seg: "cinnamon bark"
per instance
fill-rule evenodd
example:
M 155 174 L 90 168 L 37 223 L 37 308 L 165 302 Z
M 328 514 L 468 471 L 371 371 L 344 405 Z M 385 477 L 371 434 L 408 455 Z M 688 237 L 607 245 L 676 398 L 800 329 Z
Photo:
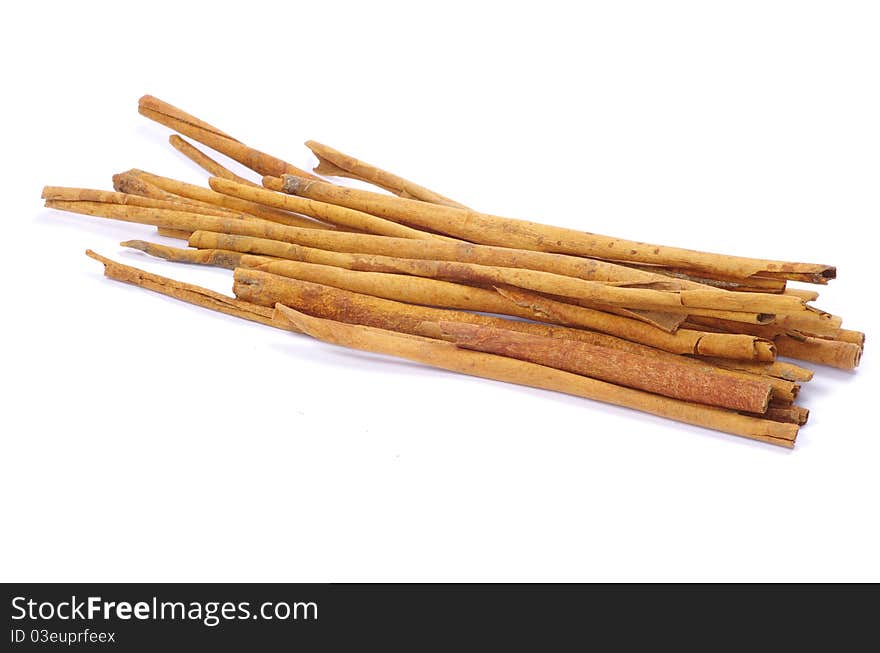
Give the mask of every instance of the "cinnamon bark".
M 241 212 L 174 194 L 167 191 L 133 174 L 127 172 L 113 175 L 113 186 L 116 191 L 156 199 L 178 202 L 200 207 L 200 212 L 206 212 L 212 215 L 218 212 L 225 215 L 238 216 Z M 195 208 L 190 210 L 195 212 Z
M 92 189 L 45 186 L 40 197 L 47 200 L 100 202 L 104 203 L 137 206 L 147 208 L 165 209 L 179 211 L 191 212 L 224 217 L 229 215 L 228 211 L 211 207 L 190 204 L 183 201 L 161 199 L 120 192 L 98 190 Z
M 313 169 L 316 173 L 327 176 L 340 176 L 354 179 L 372 184 L 399 196 L 442 205 L 460 208 L 468 208 L 463 205 L 451 199 L 389 172 L 345 154 L 326 145 L 311 140 L 304 143 L 315 155 L 319 161 L 319 165 Z
M 104 264 L 104 274 L 109 278 L 151 290 L 185 302 L 226 314 L 271 326 L 280 327 L 278 321 L 272 319 L 273 311 L 264 307 L 226 296 L 202 287 L 178 281 L 119 263 L 98 254 L 91 250 L 85 250 L 88 256 Z
M 136 169 L 132 169 L 127 173 L 145 180 L 171 193 L 209 204 L 240 212 L 252 216 L 284 225 L 315 229 L 332 229 L 335 227 L 289 212 L 271 208 L 263 205 L 228 196 L 203 187 L 150 173 Z
M 789 406 L 785 407 L 771 406 L 767 410 L 763 415 L 764 418 L 776 421 L 791 423 L 802 426 L 807 423 L 809 416 L 809 410 L 800 406 Z
M 541 271 L 466 263 L 335 252 L 250 238 L 246 242 L 249 250 L 292 259 L 364 271 L 389 272 L 480 285 L 510 285 L 535 291 L 585 301 L 592 305 L 597 305 L 692 314 L 722 314 L 728 317 L 735 317 L 733 309 L 729 311 L 715 311 L 712 306 L 740 307 L 744 311 L 752 308 L 759 310 L 775 306 L 781 310 L 804 311 L 803 302 L 797 298 L 787 298 L 776 295 L 719 291 L 685 290 L 674 292 L 609 285 Z M 237 249 L 244 240 L 240 237 L 214 233 L 195 232 L 189 243 L 197 247 Z M 741 320 L 748 321 L 748 313 L 743 313 Z
M 751 380 L 714 374 L 710 369 L 681 364 L 675 360 L 646 356 L 640 354 L 569 340 L 562 340 L 487 326 L 448 321 L 436 323 L 442 339 L 455 343 L 458 347 L 515 358 L 670 397 L 737 410 L 762 413 L 766 410 L 770 399 L 771 385 L 757 378 Z
M 238 268 L 234 274 L 234 292 L 237 297 L 256 304 L 271 306 L 279 302 L 306 313 L 329 319 L 418 335 L 437 335 L 425 331 L 425 325 L 443 321 L 452 321 L 499 328 L 543 337 L 581 342 L 663 360 L 668 364 L 687 366 L 703 374 L 751 382 L 758 380 L 772 387 L 772 398 L 789 403 L 793 400 L 797 386 L 784 380 L 768 377 L 761 378 L 750 372 L 723 369 L 702 361 L 669 353 L 658 349 L 605 334 L 581 329 L 550 325 L 454 310 L 414 305 L 376 297 L 316 283 L 281 276 L 254 269 Z
M 451 343 L 357 325 L 351 325 L 308 316 L 278 304 L 276 308 L 276 319 L 291 324 L 311 336 L 323 341 L 356 349 L 394 356 L 461 373 L 560 392 L 635 409 L 687 423 L 714 429 L 790 448 L 794 446 L 798 426 L 743 415 L 719 408 L 678 400 L 620 386 L 536 364 L 486 353 L 464 350 Z
M 813 337 L 795 338 L 789 335 L 780 335 L 773 339 L 779 355 L 846 370 L 852 370 L 858 367 L 863 349 L 860 345 L 849 342 L 821 339 Z
M 174 148 L 208 173 L 213 176 L 228 179 L 246 185 L 253 186 L 259 188 L 260 186 L 254 182 L 238 175 L 222 165 L 176 134 L 169 135 L 169 142 Z
M 775 359 L 775 348 L 771 342 L 757 337 L 740 334 L 721 334 L 689 329 L 679 329 L 673 334 L 650 328 L 636 321 L 583 307 L 556 301 L 537 294 L 508 287 L 496 289 L 498 293 L 513 303 L 529 309 L 536 318 L 562 324 L 574 324 L 606 333 L 678 354 L 689 354 L 758 361 L 771 361 Z
M 314 175 L 280 159 L 245 145 L 227 134 L 171 105 L 146 94 L 139 101 L 138 107 L 139 113 L 231 158 L 261 175 L 274 175 L 293 174 L 310 179 L 318 179 Z
M 293 212 L 332 224 L 372 234 L 404 238 L 432 240 L 455 241 L 453 239 L 404 226 L 372 215 L 335 205 L 283 194 L 257 187 L 252 187 L 215 177 L 209 180 L 211 188 L 216 192 L 232 197 L 266 206 Z
M 186 249 L 176 248 L 141 240 L 130 240 L 119 243 L 122 246 L 138 250 L 152 256 L 173 262 L 203 265 L 233 269 L 239 266 L 242 254 L 235 252 L 216 249 L 210 250 Z
M 754 276 L 767 276 L 780 278 L 807 277 L 814 283 L 826 283 L 836 275 L 835 267 L 825 265 L 752 259 L 642 243 L 526 221 L 481 213 L 349 188 L 344 188 L 320 181 L 286 174 L 282 182 L 284 192 L 360 210 L 416 227 L 430 230 L 478 243 L 656 265 L 707 271 L 744 279 Z

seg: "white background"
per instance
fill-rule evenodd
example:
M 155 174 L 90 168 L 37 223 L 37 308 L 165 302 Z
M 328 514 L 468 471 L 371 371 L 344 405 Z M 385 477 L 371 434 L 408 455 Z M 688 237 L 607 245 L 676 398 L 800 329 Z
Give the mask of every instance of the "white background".
M 875 420 L 876 228 L 880 166 L 880 25 L 876 2 L 419 3 L 25 3 L 5 22 L 3 40 L 3 348 L 0 575 L 3 580 L 156 581 L 355 581 L 880 580 L 878 509 L 880 446 Z M 167 144 L 168 131 L 136 114 L 137 98 L 146 92 L 167 100 L 249 143 L 306 167 L 314 163 L 302 142 L 310 137 L 395 171 L 479 209 L 637 239 L 746 255 L 838 264 L 839 279 L 821 290 L 820 306 L 845 317 L 845 326 L 870 332 L 867 354 L 855 375 L 821 368 L 801 396 L 813 415 L 792 452 L 583 400 L 464 377 L 342 349 L 212 313 L 102 278 L 101 266 L 82 255 L 86 247 L 144 269 L 230 291 L 230 272 L 163 263 L 117 246 L 122 239 L 155 237 L 150 228 L 47 211 L 38 199 L 42 184 L 110 188 L 112 173 L 135 167 L 199 183 L 207 177 Z

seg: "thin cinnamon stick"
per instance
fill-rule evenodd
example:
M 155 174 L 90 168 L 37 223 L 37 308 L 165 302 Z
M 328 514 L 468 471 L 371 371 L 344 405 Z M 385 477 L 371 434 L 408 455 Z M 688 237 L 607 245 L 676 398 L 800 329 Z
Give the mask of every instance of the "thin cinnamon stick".
M 463 205 L 424 187 L 348 155 L 323 144 L 311 140 L 304 143 L 315 155 L 319 161 L 319 165 L 313 169 L 316 173 L 327 176 L 340 176 L 354 179 L 372 184 L 399 196 L 437 204 L 461 208 L 468 208 Z
M 785 278 L 808 276 L 813 283 L 825 283 L 836 275 L 835 267 L 825 265 L 752 259 L 642 243 L 515 219 L 508 218 L 349 188 L 344 188 L 316 180 L 293 175 L 284 175 L 281 188 L 284 192 L 360 210 L 403 223 L 479 243 L 608 259 L 708 271 L 745 279 L 756 275 Z M 273 184 L 272 180 L 264 180 L 264 185 Z
M 222 214 L 239 216 L 241 212 L 174 194 L 166 191 L 140 177 L 127 172 L 113 175 L 113 186 L 116 191 L 146 197 L 189 204 L 200 208 L 202 212 L 207 212 L 212 215 L 218 212 Z M 195 208 L 190 210 L 195 212 Z
M 673 292 L 609 285 L 541 271 L 466 263 L 335 252 L 265 240 L 249 239 L 224 234 L 196 232 L 190 240 L 191 246 L 236 249 L 245 241 L 249 250 L 291 259 L 341 267 L 354 270 L 395 273 L 481 285 L 509 285 L 555 295 L 579 299 L 597 305 L 696 314 L 724 315 L 729 318 L 736 317 L 734 309 L 727 311 L 714 310 L 712 306 L 740 307 L 744 312 L 751 308 L 762 309 L 775 306 L 782 310 L 803 310 L 803 303 L 797 298 L 787 298 L 776 295 L 693 290 Z M 740 319 L 747 321 L 750 314 L 746 313 Z M 754 319 L 763 319 L 759 314 Z
M 141 240 L 129 240 L 120 243 L 121 246 L 138 250 L 152 256 L 173 262 L 204 265 L 229 269 L 233 269 L 239 266 L 242 254 L 235 252 L 217 249 L 205 250 L 176 248 Z
M 780 279 L 757 276 L 751 276 L 746 279 L 739 278 L 733 279 L 705 272 L 696 272 L 692 270 L 683 270 L 671 267 L 641 264 L 627 261 L 626 266 L 645 271 L 657 273 L 681 280 L 721 289 L 748 292 L 761 292 L 780 293 L 785 291 L 787 283 L 785 279 Z
M 849 342 L 829 340 L 812 337 L 797 339 L 789 335 L 779 335 L 773 339 L 779 355 L 833 367 L 845 370 L 852 370 L 858 367 L 863 349 L 860 345 Z
M 278 321 L 272 319 L 273 311 L 265 307 L 248 303 L 238 299 L 229 297 L 202 287 L 178 281 L 119 263 L 98 254 L 91 250 L 86 250 L 86 255 L 104 264 L 104 274 L 109 278 L 145 288 L 198 306 L 263 324 L 279 327 Z
M 864 347 L 866 336 L 864 332 L 840 328 L 830 339 L 856 344 L 862 347 Z
M 162 101 L 150 95 L 145 95 L 139 99 L 139 110 L 163 115 L 170 119 L 186 123 L 201 130 L 211 132 L 217 136 L 240 143 L 230 135 L 184 111 L 168 103 Z
M 161 236 L 178 239 L 184 240 L 188 240 L 192 233 L 191 231 L 173 229 L 161 227 L 157 227 L 157 233 Z
M 678 354 L 689 354 L 746 360 L 771 361 L 775 359 L 775 348 L 771 342 L 754 336 L 735 334 L 720 334 L 690 329 L 679 329 L 673 334 L 650 328 L 634 320 L 604 313 L 580 306 L 556 301 L 535 293 L 507 287 L 496 291 L 510 301 L 531 311 L 535 319 L 540 319 L 568 325 L 574 324 L 606 333 Z
M 145 180 L 169 192 L 213 205 L 230 209 L 266 220 L 289 226 L 295 226 L 314 229 L 333 229 L 334 227 L 305 217 L 225 195 L 203 187 L 139 170 L 133 169 L 127 173 Z
M 790 423 L 802 426 L 807 423 L 809 416 L 809 410 L 803 407 L 794 405 L 785 407 L 773 406 L 769 407 L 763 414 L 764 418 L 776 421 Z
M 673 290 L 686 289 L 704 289 L 698 284 L 688 282 L 681 284 L 664 276 L 640 271 L 616 264 L 570 256 L 500 247 L 476 245 L 463 242 L 427 240 L 336 232 L 319 232 L 289 229 L 284 231 L 279 229 L 260 237 L 327 250 L 352 253 L 383 255 L 420 259 L 431 259 L 537 270 L 588 280 L 610 282 L 623 286 L 634 285 L 650 288 Z
M 155 208 L 191 212 L 224 217 L 230 214 L 226 211 L 210 207 L 193 205 L 182 201 L 159 199 L 128 193 L 90 189 L 49 186 L 45 186 L 40 197 L 49 200 L 101 202 L 112 204 L 132 205 L 147 208 Z
M 280 159 L 245 145 L 227 134 L 171 105 L 146 94 L 139 101 L 138 107 L 139 113 L 231 158 L 260 174 L 277 176 L 285 174 L 293 174 L 310 179 L 318 179 L 314 175 Z
M 353 271 L 337 267 L 290 260 L 278 260 L 245 254 L 241 257 L 240 266 L 255 269 L 279 275 L 331 286 L 378 297 L 416 304 L 511 315 L 527 318 L 531 317 L 531 312 L 507 301 L 495 291 L 444 281 L 386 273 Z
M 839 333 L 840 318 L 826 313 L 818 315 L 809 310 L 806 315 L 799 316 L 799 320 L 790 320 L 784 315 L 778 315 L 768 324 L 749 324 L 705 316 L 692 316 L 688 318 L 688 323 L 704 328 L 725 332 L 736 332 L 747 333 L 768 339 L 773 339 L 778 335 L 792 331 L 804 331 L 809 335 L 825 336 L 834 337 Z
M 452 239 L 412 228 L 368 214 L 339 206 L 283 194 L 257 187 L 251 187 L 216 177 L 209 180 L 209 184 L 214 191 L 232 197 L 266 206 L 293 212 L 332 224 L 372 234 L 404 238 L 453 241 Z
M 565 393 L 636 409 L 680 421 L 791 448 L 796 438 L 798 426 L 743 415 L 722 409 L 674 399 L 611 384 L 568 372 L 506 357 L 460 349 L 453 344 L 428 338 L 403 334 L 357 325 L 351 325 L 308 316 L 278 304 L 276 308 L 276 319 L 290 323 L 309 335 L 323 341 L 356 349 L 395 356 L 452 371 Z
M 814 371 L 789 362 L 777 360 L 771 363 L 726 359 L 714 357 L 698 357 L 701 361 L 727 369 L 745 371 L 752 373 L 771 376 L 796 383 L 810 382 L 814 375 Z
M 176 134 L 169 135 L 169 143 L 178 151 L 204 170 L 213 176 L 228 179 L 241 184 L 257 187 L 261 187 L 254 182 L 238 175 L 210 157 L 181 137 Z

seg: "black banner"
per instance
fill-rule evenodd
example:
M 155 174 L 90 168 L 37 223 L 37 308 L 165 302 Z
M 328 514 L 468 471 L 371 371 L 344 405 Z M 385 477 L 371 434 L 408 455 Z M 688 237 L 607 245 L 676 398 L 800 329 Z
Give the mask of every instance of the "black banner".
M 323 649 L 342 645 L 401 646 L 412 650 L 443 642 L 462 645 L 536 642 L 596 642 L 599 636 L 625 646 L 641 640 L 679 644 L 706 636 L 747 642 L 752 628 L 758 626 L 764 644 L 779 630 L 781 642 L 789 642 L 800 630 L 791 631 L 790 624 L 801 624 L 813 632 L 817 626 L 834 624 L 845 639 L 872 628 L 880 603 L 880 591 L 876 585 L 540 585 L 222 584 L 6 584 L 6 651 L 66 648 L 126 651 L 216 647 L 243 650 L 290 650 L 290 646 L 309 645 Z

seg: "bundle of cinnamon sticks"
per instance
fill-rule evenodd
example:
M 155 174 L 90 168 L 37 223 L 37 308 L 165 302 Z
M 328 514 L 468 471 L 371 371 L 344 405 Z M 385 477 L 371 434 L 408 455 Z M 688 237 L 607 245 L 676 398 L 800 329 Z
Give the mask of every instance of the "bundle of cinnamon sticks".
M 305 143 L 320 161 L 313 174 L 249 146 L 204 121 L 149 95 L 139 100 L 139 113 L 172 129 L 170 144 L 211 175 L 204 187 L 135 169 L 113 175 L 113 191 L 47 186 L 42 193 L 47 208 L 156 226 L 160 235 L 185 241 L 179 248 L 136 239 L 121 244 L 172 262 L 216 266 L 233 270 L 232 297 L 119 263 L 88 250 L 88 255 L 104 264 L 106 276 L 207 308 L 351 348 L 397 356 L 446 370 L 576 395 L 790 448 L 809 412 L 797 403 L 799 386 L 812 378 L 813 370 L 778 357 L 846 369 L 856 368 L 864 347 L 864 333 L 842 328 L 842 319 L 813 307 L 817 292 L 788 286 L 790 281 L 824 285 L 836 276 L 834 266 L 729 256 L 637 242 L 475 211 L 434 191 L 314 141 Z M 260 176 L 250 180 L 230 170 L 184 137 L 233 159 Z M 354 179 L 376 186 L 375 193 L 335 183 L 325 177 Z

